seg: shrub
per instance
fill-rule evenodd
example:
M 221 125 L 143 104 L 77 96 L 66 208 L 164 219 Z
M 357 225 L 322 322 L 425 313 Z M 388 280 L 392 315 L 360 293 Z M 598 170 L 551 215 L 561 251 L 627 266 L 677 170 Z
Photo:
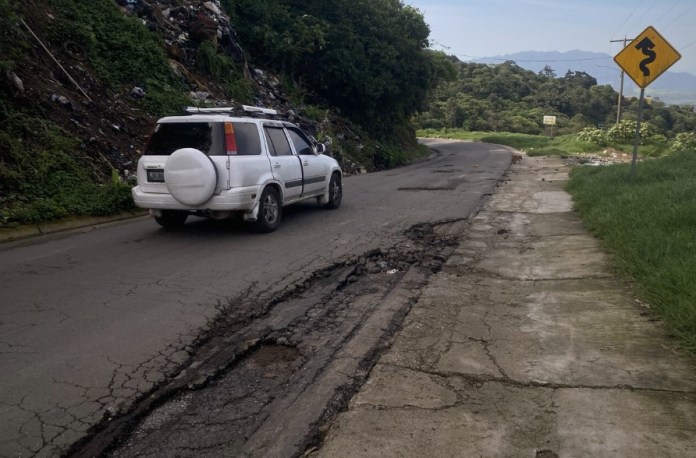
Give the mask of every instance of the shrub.
M 632 120 L 622 120 L 622 121 L 612 126 L 607 133 L 607 139 L 611 142 L 622 144 L 629 144 L 633 142 L 636 129 L 636 121 Z M 641 124 L 640 134 L 643 141 L 650 138 L 655 132 L 654 126 L 647 122 Z
M 225 90 L 226 96 L 238 102 L 247 103 L 251 102 L 251 86 L 244 78 L 241 69 L 227 56 L 219 52 L 216 46 L 210 41 L 206 41 L 201 44 L 198 50 L 196 60 L 196 64 L 199 70 L 215 79 L 222 84 Z
M 605 132 L 601 129 L 595 128 L 585 128 L 576 135 L 578 140 L 585 142 L 591 143 L 598 146 L 605 146 L 607 142 L 606 141 L 606 136 Z
M 692 151 L 696 152 L 696 133 L 692 132 L 686 132 L 677 134 L 673 143 L 671 147 L 671 151 L 677 152 L 686 151 Z

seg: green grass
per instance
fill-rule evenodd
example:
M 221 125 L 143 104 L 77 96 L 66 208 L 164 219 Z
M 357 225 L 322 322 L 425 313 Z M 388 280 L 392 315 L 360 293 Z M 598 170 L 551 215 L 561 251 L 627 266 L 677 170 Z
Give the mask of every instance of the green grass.
M 615 265 L 620 272 L 633 279 L 639 293 L 665 321 L 670 330 L 683 341 L 687 349 L 696 353 L 696 174 L 696 152 L 691 151 L 640 163 L 636 180 L 629 178 L 629 165 L 577 168 L 572 171 L 568 191 L 572 194 L 578 209 L 587 225 L 602 239 L 605 247 L 612 253 Z
M 543 135 L 534 135 L 502 132 L 498 133 L 490 132 L 472 132 L 459 129 L 427 129 L 416 132 L 419 137 L 433 137 L 455 139 L 466 141 L 477 141 L 510 146 L 531 156 L 543 156 L 548 155 L 565 156 L 583 153 L 596 153 L 610 147 L 620 151 L 632 152 L 632 145 L 613 143 L 602 146 L 591 142 L 579 140 L 575 134 L 551 137 Z M 650 143 L 639 147 L 639 154 L 646 157 L 658 157 L 668 152 L 670 145 L 666 142 Z
M 111 179 L 97 179 L 90 175 L 90 159 L 80 147 L 79 141 L 48 120 L 16 114 L 0 122 L 0 228 L 52 220 L 72 216 L 103 216 L 134 208 L 129 185 L 120 181 L 118 174 L 112 174 Z

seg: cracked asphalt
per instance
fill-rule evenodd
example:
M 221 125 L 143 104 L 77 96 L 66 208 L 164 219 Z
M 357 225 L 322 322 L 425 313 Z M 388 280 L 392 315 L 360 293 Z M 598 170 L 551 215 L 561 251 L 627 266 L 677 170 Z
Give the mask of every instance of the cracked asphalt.
M 510 150 L 492 145 L 444 142 L 433 145 L 439 153 L 430 160 L 388 172 L 346 178 L 344 204 L 338 211 L 325 211 L 312 203 L 288 208 L 280 231 L 264 236 L 250 233 L 240 223 L 197 220 L 176 231 L 161 231 L 149 217 L 118 223 L 87 232 L 64 233 L 0 245 L 0 456 L 52 456 L 107 451 L 117 456 L 139 453 L 165 456 L 152 432 L 165 423 L 194 433 L 237 424 L 239 435 L 194 447 L 174 444 L 175 455 L 238 452 L 254 456 L 287 455 L 288 451 L 268 446 L 286 444 L 295 451 L 318 443 L 322 435 L 309 429 L 328 424 L 332 413 L 341 409 L 356 390 L 433 273 L 438 271 L 452 249 L 438 243 L 463 230 L 462 225 L 494 191 L 510 160 Z M 211 396 L 204 402 L 219 402 L 202 423 L 193 421 L 196 396 Z M 296 428 L 280 428 L 283 418 L 273 414 L 284 410 L 297 414 Z M 241 387 L 225 378 L 241 376 L 249 383 Z M 152 444 L 137 442 L 139 434 L 154 438 Z M 253 388 L 262 379 L 270 391 Z M 240 407 L 238 419 L 228 407 Z
M 573 210 L 571 197 L 563 191 L 569 168 L 558 158 L 526 158 L 511 167 L 508 179 L 471 222 L 458 247 L 440 272 L 432 276 L 405 318 L 402 329 L 394 335 L 390 348 L 380 356 L 364 384 L 328 429 L 325 438 L 306 453 L 313 457 L 423 457 L 477 456 L 496 457 L 696 457 L 696 359 L 678 349 L 644 303 L 637 301 L 628 286 L 614 275 L 597 240 L 588 233 Z
M 108 451 L 109 456 L 291 456 L 300 454 L 313 440 L 319 425 L 327 422 L 361 383 L 385 342 L 396 330 L 430 275 L 439 270 L 455 244 L 454 235 L 462 231 L 465 221 L 456 220 L 417 226 L 409 231 L 409 240 L 386 252 L 375 250 L 357 260 L 320 273 L 294 294 L 280 302 L 262 318 L 236 332 L 226 325 L 199 352 L 195 360 L 204 361 L 210 356 L 210 348 L 225 348 L 224 369 L 210 372 L 207 379 L 183 385 L 178 390 L 169 392 L 162 403 L 126 428 L 97 435 L 79 451 L 78 456 L 96 456 Z M 197 366 L 197 370 L 220 367 L 220 358 L 216 362 Z

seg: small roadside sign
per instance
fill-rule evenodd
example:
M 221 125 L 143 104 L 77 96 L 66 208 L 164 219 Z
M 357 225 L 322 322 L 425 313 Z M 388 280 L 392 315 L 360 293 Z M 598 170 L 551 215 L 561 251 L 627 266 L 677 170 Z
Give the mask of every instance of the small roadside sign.
M 543 116 L 543 124 L 549 126 L 555 126 L 556 124 L 556 116 Z
M 614 57 L 614 61 L 618 64 L 641 89 L 645 88 L 682 57 L 669 43 L 650 25 L 619 53 Z

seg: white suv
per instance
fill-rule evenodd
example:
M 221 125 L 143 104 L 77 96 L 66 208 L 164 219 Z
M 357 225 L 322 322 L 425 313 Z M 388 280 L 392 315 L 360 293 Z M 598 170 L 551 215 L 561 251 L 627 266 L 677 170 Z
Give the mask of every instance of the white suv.
M 336 160 L 323 154 L 326 149 L 325 145 L 315 143 L 293 123 L 274 119 L 277 113 L 273 110 L 244 106 L 244 115 L 238 117 L 234 108 L 187 108 L 189 115 L 166 117 L 159 120 L 142 156 L 138 161 L 137 184 L 132 191 L 136 205 L 148 209 L 159 225 L 168 228 L 184 225 L 189 213 L 221 220 L 239 212 L 247 222 L 253 222 L 261 232 L 271 232 L 277 228 L 281 220 L 282 206 L 314 198 L 328 208 L 338 208 L 342 199 L 342 172 Z

